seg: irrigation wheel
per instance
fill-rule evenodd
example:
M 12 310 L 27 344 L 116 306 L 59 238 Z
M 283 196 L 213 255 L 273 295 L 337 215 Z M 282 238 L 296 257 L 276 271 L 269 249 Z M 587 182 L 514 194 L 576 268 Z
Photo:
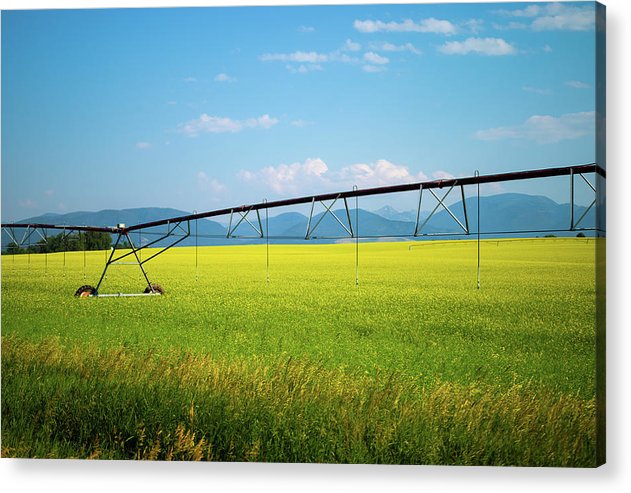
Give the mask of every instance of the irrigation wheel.
M 154 283 L 151 284 L 151 290 L 149 287 L 145 288 L 144 293 L 147 294 L 152 292 L 158 294 L 163 295 L 165 292 L 163 288 L 160 284 Z
M 93 287 L 89 285 L 83 285 L 75 292 L 75 296 L 83 298 L 93 296 L 96 294 L 96 289 Z

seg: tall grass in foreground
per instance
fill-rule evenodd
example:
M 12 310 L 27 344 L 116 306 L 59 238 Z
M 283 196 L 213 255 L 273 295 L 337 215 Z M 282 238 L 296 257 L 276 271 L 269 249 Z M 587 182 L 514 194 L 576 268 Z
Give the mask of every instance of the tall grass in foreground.
M 175 350 L 160 354 L 132 348 L 100 348 L 93 344 L 62 345 L 56 337 L 32 342 L 6 335 L 2 340 L 2 455 L 16 457 L 74 457 L 81 458 L 308 462 L 584 466 L 594 466 L 595 435 L 594 400 L 547 390 L 545 386 L 524 384 L 500 387 L 477 384 L 463 385 L 439 381 L 421 387 L 412 379 L 396 373 L 356 374 L 286 357 L 268 358 L 257 356 L 223 360 L 207 355 Z

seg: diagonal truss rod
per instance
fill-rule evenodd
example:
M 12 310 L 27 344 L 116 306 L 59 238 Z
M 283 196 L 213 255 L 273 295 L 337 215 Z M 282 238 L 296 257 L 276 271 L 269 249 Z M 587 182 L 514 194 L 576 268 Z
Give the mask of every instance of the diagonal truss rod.
M 247 217 L 249 213 L 253 210 L 251 206 L 244 212 L 241 210 L 236 210 L 236 213 L 240 215 L 240 218 L 234 227 L 232 227 L 233 218 L 235 210 L 231 210 L 230 214 L 229 225 L 228 225 L 226 238 L 264 238 L 262 222 L 259 209 L 255 210 L 257 218 L 258 227 L 253 224 Z M 256 232 L 256 236 L 234 235 L 237 229 L 244 221 Z
M 596 196 L 592 201 L 579 218 L 578 220 L 574 221 L 575 205 L 575 201 L 574 190 L 575 186 L 574 181 L 574 176 L 578 174 L 582 179 L 596 195 L 596 189 L 588 179 L 581 173 L 576 173 L 573 170 L 570 174 L 570 193 L 571 197 L 570 204 L 570 230 L 576 230 L 578 226 L 587 214 L 596 203 Z
M 332 208 L 340 197 L 339 193 L 338 196 L 334 198 L 330 205 L 327 205 L 324 201 L 320 201 L 325 210 L 312 228 L 311 225 L 316 201 L 314 197 L 312 200 L 310 214 L 308 219 L 307 228 L 305 235 L 305 240 L 308 240 L 312 238 L 325 238 L 323 237 L 316 237 L 312 235 L 316 229 L 324 219 L 327 214 L 331 215 L 350 237 L 354 237 L 350 213 L 348 206 L 347 199 L 343 198 L 347 218 L 348 222 L 348 226 L 333 212 Z
M 186 230 L 182 226 L 182 221 L 167 225 L 167 231 L 160 237 L 144 245 L 136 246 L 127 230 L 120 231 L 113 246 L 98 283 L 95 288 L 97 295 L 101 285 L 110 266 L 115 265 L 137 265 L 141 271 L 150 293 L 154 293 L 154 288 L 151 283 L 144 267 L 144 264 L 171 248 L 175 246 L 190 236 L 190 221 L 186 221 Z M 144 249 L 154 245 L 173 236 L 178 238 L 145 259 L 140 258 L 139 253 Z M 115 256 L 123 237 L 126 239 L 132 251 Z M 121 260 L 133 255 L 136 262 L 121 262 Z M 182 235 L 175 235 L 176 230 L 180 229 L 184 234 Z
M 448 213 L 467 235 L 470 234 L 464 189 L 464 185 L 460 185 L 463 208 L 465 224 L 460 221 L 452 211 L 444 202 L 447 197 L 457 184 L 457 182 L 454 182 L 441 198 L 430 187 L 429 191 L 437 201 L 436 205 L 420 226 L 419 227 L 419 222 L 422 202 L 423 186 L 420 187 L 419 192 L 419 201 L 416 218 L 415 230 L 413 236 L 419 236 L 423 228 L 430 220 L 441 206 Z M 452 233 L 444 233 L 448 235 Z
M 111 259 L 111 264 L 118 262 L 124 258 L 131 256 L 164 240 L 171 237 L 176 236 L 178 238 L 170 244 L 164 247 L 156 253 L 138 262 L 142 265 L 161 253 L 171 248 L 187 238 L 190 234 L 190 222 L 187 221 L 187 229 L 183 229 L 181 226 L 181 222 L 175 223 L 160 237 L 144 245 L 136 247 L 127 235 L 128 231 L 123 231 L 118 234 L 126 236 L 131 247 L 131 251 L 120 255 L 117 257 Z M 184 232 L 184 234 L 175 236 L 175 231 L 179 229 Z M 117 247 L 120 237 L 120 235 L 113 248 L 115 252 Z

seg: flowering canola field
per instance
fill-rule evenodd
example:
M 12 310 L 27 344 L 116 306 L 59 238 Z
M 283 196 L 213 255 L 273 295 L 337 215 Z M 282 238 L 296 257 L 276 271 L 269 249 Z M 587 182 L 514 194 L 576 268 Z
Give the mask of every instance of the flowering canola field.
M 481 243 L 481 290 L 476 289 L 477 247 L 473 241 L 365 243 L 359 244 L 359 286 L 355 284 L 355 245 L 269 245 L 269 272 L 264 245 L 172 249 L 146 264 L 150 279 L 163 285 L 166 295 L 158 297 L 76 299 L 72 295 L 80 285 L 97 283 L 107 252 L 2 256 L 2 457 L 57 457 L 243 461 L 586 466 L 595 464 L 595 239 L 486 240 Z M 138 267 L 112 266 L 100 292 L 141 292 L 145 287 Z

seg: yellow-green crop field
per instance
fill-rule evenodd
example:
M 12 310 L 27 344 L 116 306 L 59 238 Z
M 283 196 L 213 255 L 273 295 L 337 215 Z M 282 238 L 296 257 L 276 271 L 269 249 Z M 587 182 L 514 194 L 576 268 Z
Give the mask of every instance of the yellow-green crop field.
M 195 248 L 174 248 L 146 264 L 151 279 L 165 288 L 165 296 L 125 298 L 74 298 L 74 291 L 83 284 L 97 284 L 107 252 L 92 252 L 84 253 L 2 256 L 2 457 L 30 457 L 238 461 L 595 466 L 595 239 L 575 238 L 481 242 L 481 290 L 476 289 L 476 243 L 469 241 L 359 244 L 359 287 L 355 286 L 355 244 L 270 246 L 269 279 L 267 283 L 265 245 L 199 248 L 196 262 Z M 112 267 L 100 292 L 140 292 L 145 288 L 138 267 Z

